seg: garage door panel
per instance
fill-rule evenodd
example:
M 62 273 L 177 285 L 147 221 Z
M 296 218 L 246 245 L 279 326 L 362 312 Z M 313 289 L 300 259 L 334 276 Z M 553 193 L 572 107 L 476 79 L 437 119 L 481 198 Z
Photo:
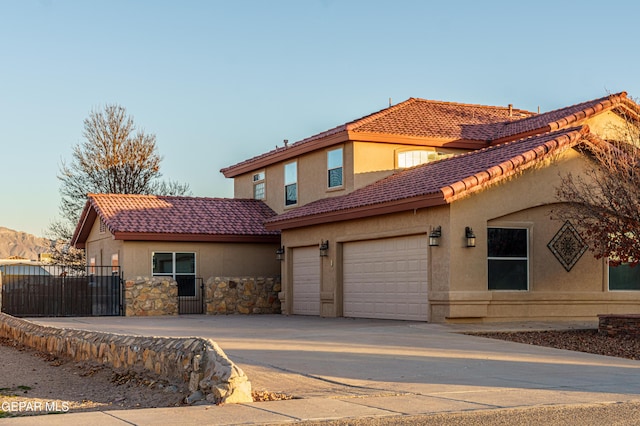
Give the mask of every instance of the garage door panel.
M 292 250 L 293 266 L 293 305 L 292 310 L 293 314 L 304 315 L 320 315 L 320 261 L 317 247 L 312 247 L 296 248 Z
M 427 243 L 425 235 L 346 243 L 343 247 L 343 283 L 344 315 L 350 317 L 358 317 L 413 320 L 428 321 L 427 257 Z

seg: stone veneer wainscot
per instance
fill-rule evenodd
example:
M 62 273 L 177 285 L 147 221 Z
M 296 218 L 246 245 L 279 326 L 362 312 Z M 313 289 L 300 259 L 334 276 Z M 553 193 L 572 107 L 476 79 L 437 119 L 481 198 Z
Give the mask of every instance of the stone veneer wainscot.
M 207 280 L 205 287 L 205 299 L 206 313 L 211 315 L 220 314 L 281 314 L 281 306 L 278 294 L 281 290 L 280 276 L 275 277 L 213 277 Z
M 140 277 L 135 280 L 127 280 L 125 284 L 125 291 L 124 298 L 126 316 L 147 316 L 170 315 L 178 315 L 178 289 L 176 281 L 168 277 L 155 277 L 151 278 L 147 277 L 142 278 Z

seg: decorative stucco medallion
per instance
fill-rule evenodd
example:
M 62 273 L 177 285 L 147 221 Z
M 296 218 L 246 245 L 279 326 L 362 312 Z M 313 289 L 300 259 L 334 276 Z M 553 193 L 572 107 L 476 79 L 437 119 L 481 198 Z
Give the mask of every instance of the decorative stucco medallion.
M 587 246 L 571 223 L 567 221 L 552 239 L 547 246 L 566 270 L 567 272 L 571 270 L 576 263 L 588 248 Z

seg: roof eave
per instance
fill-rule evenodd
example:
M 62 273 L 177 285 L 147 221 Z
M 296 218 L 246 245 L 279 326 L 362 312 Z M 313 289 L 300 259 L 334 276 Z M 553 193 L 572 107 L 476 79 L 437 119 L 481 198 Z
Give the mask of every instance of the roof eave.
M 89 235 L 94 222 L 98 215 L 95 209 L 91 204 L 90 201 L 87 201 L 70 242 L 71 246 L 81 249 L 85 248 L 87 239 Z
M 404 135 L 385 133 L 363 132 L 356 132 L 350 131 L 348 140 L 352 141 L 382 143 L 388 143 L 421 146 L 454 148 L 467 149 L 479 149 L 487 146 L 487 140 L 464 139 L 442 138 Z
M 510 177 L 515 174 L 534 166 L 545 159 L 551 153 L 557 154 L 562 152 L 575 146 L 583 140 L 591 137 L 589 127 L 585 125 L 580 129 L 551 140 L 528 151 L 522 153 L 487 170 L 479 172 L 464 179 L 446 186 L 442 189 L 446 202 L 450 203 L 483 189 L 489 185 L 492 185 Z
M 341 131 L 324 137 L 306 142 L 302 141 L 299 145 L 294 144 L 284 148 L 281 148 L 263 157 L 250 160 L 220 170 L 226 178 L 231 178 L 263 168 L 272 164 L 290 159 L 312 151 L 348 141 L 349 135 L 347 131 Z
M 281 220 L 276 220 L 265 223 L 265 228 L 269 230 L 280 230 L 304 227 L 332 222 L 343 221 L 413 210 L 447 204 L 441 192 L 436 193 L 388 202 L 329 212 Z
M 543 126 L 529 131 L 499 138 L 492 141 L 490 145 L 495 145 L 536 135 L 542 133 L 559 130 L 571 126 L 579 126 L 584 124 L 589 119 L 597 115 L 608 111 L 612 111 L 616 112 L 616 108 L 623 108 L 629 111 L 637 117 L 639 112 L 636 104 L 628 99 L 626 91 L 611 96 L 594 105 L 554 121 L 550 122 Z
M 209 242 L 232 243 L 280 243 L 280 235 L 231 235 L 227 234 L 223 235 L 213 234 L 191 234 L 169 233 L 154 233 L 132 232 L 115 232 L 113 237 L 117 240 L 128 241 L 159 241 L 182 242 Z

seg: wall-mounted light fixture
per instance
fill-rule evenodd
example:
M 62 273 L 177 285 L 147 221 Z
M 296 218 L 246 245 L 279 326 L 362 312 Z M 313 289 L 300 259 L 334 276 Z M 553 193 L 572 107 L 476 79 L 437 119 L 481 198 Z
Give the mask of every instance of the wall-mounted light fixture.
M 429 235 L 429 246 L 439 246 L 439 240 L 441 237 L 441 226 L 437 226 L 436 228 L 432 229 Z
M 465 228 L 466 246 L 469 247 L 475 247 L 476 245 L 476 237 L 471 227 L 467 227 Z
M 284 259 L 284 255 L 285 251 L 284 246 L 282 246 L 276 250 L 276 260 L 281 261 L 285 260 Z
M 326 257 L 328 254 L 329 244 L 328 240 L 324 241 L 321 241 L 319 247 L 320 256 L 322 257 Z

